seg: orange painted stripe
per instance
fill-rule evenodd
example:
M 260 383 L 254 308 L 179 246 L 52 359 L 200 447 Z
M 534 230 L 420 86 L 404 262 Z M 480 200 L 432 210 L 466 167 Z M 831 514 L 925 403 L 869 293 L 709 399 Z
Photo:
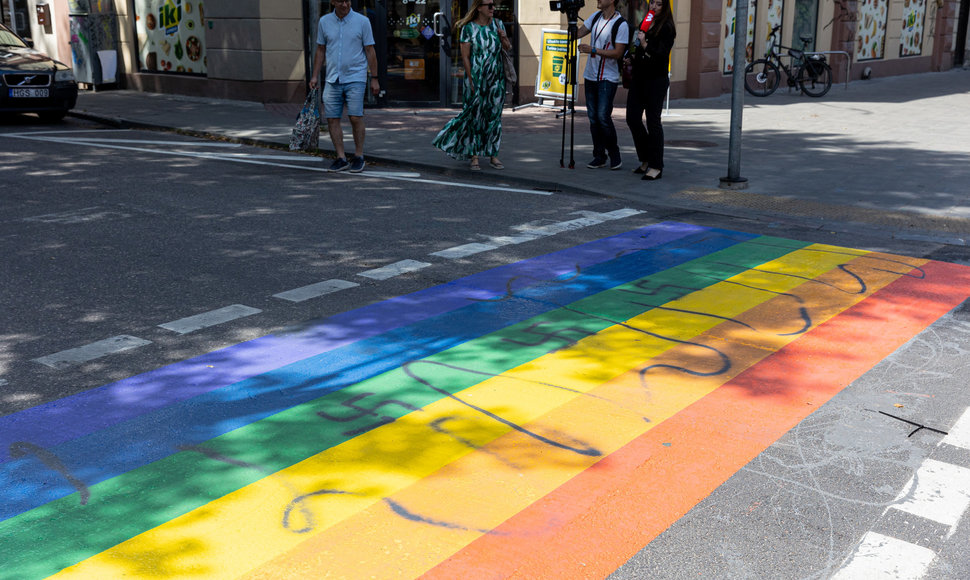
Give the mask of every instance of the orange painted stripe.
M 558 578 L 605 578 L 766 448 L 837 393 L 970 295 L 970 268 L 933 261 L 925 265 L 926 279 L 903 277 L 789 345 L 596 464 L 496 528 L 427 573 L 423 578 Z M 549 530 L 549 522 L 560 524 Z M 860 345 L 854 351 L 846 345 Z
M 389 577 L 412 578 L 428 570 L 502 522 L 588 468 L 596 468 L 596 458 L 579 458 L 566 452 L 541 446 L 521 433 L 509 433 L 390 497 L 394 502 L 432 520 L 468 527 L 439 526 L 394 515 L 384 503 L 374 505 L 254 571 L 248 578 L 311 578 L 324 569 L 335 577 Z M 887 270 L 884 264 L 863 256 L 849 262 L 855 271 L 864 271 L 868 284 L 867 295 L 854 294 L 859 289 L 850 276 L 836 268 L 791 290 L 789 296 L 778 296 L 735 316 L 736 322 L 725 322 L 691 339 L 692 344 L 713 346 L 730 358 L 732 367 L 724 373 L 689 377 L 673 367 L 682 364 L 699 371 L 712 371 L 723 364 L 713 350 L 683 344 L 649 360 L 648 387 L 644 389 L 637 368 L 591 390 L 592 397 L 575 399 L 529 424 L 529 428 L 557 437 L 567 436 L 590 444 L 608 454 L 616 451 L 633 439 L 709 393 L 798 337 L 789 334 L 805 324 L 798 313 L 798 304 L 806 306 L 816 324 L 828 320 L 900 276 Z M 473 434 L 475 426 L 449 422 L 448 428 Z M 521 529 L 516 534 L 536 535 L 537 529 Z M 569 498 L 570 503 L 582 502 L 585 498 Z

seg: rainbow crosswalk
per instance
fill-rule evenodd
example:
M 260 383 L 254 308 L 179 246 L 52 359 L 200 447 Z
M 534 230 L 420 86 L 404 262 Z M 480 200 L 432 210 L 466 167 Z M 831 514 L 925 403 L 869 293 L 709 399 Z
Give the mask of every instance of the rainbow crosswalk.
M 902 344 L 970 296 L 970 267 L 667 222 L 509 265 L 332 317 L 296 334 L 269 336 L 0 418 L 0 576 L 7 578 L 413 578 L 604 577 L 794 425 Z

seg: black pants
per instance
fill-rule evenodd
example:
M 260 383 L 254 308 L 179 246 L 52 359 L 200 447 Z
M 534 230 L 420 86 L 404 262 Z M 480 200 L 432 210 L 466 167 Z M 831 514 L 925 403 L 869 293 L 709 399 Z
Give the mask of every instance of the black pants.
M 651 169 L 663 169 L 664 135 L 661 121 L 661 117 L 669 83 L 669 79 L 665 77 L 644 80 L 636 82 L 629 92 L 626 111 L 626 121 L 633 137 L 638 157 L 641 163 L 646 162 Z M 646 127 L 643 122 L 644 113 L 646 113 Z

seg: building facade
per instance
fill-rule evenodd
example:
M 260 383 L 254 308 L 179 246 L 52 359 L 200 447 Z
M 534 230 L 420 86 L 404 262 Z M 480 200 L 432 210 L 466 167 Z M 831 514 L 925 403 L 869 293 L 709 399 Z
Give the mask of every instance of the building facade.
M 328 0 L 3 0 L 3 18 L 34 43 L 36 48 L 68 64 L 74 63 L 82 82 L 145 91 L 271 102 L 302 102 L 314 52 L 316 20 L 331 9 Z M 770 29 L 780 24 L 782 44 L 828 53 L 838 81 L 949 69 L 964 64 L 969 0 L 748 0 L 747 60 L 764 54 Z M 376 106 L 447 106 L 460 104 L 463 72 L 454 24 L 467 10 L 471 0 L 352 0 L 354 9 L 370 17 L 374 31 L 384 96 L 370 104 Z M 671 61 L 671 97 L 713 97 L 730 90 L 733 58 L 735 0 L 671 0 L 678 33 Z M 541 47 L 544 31 L 568 29 L 565 14 L 551 10 L 547 0 L 498 0 L 496 16 L 506 22 L 513 40 L 519 74 L 518 103 L 536 101 L 536 81 L 544 63 Z M 620 0 L 618 10 L 631 22 L 639 22 L 646 10 L 647 0 Z M 582 19 L 596 11 L 591 1 L 578 12 Z M 621 89 L 618 101 L 626 99 Z

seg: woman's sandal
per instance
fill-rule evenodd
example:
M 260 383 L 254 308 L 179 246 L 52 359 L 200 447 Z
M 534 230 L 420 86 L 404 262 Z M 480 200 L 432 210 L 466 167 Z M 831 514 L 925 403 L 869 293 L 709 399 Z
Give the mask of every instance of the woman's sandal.
M 499 159 L 493 157 L 493 158 L 490 159 L 489 164 L 492 168 L 499 170 L 505 169 L 504 168 L 504 166 Z
M 633 172 L 635 174 L 641 174 L 639 175 L 645 174 L 648 169 L 648 165 L 646 164 L 641 164 L 641 165 L 634 169 Z
M 481 169 L 478 158 L 475 158 L 471 160 L 470 165 L 470 169 L 473 171 L 480 171 Z
M 659 172 L 654 175 L 650 175 L 649 173 L 645 173 L 641 178 L 643 180 L 658 180 L 662 178 L 663 170 L 662 172 L 662 168 Z

